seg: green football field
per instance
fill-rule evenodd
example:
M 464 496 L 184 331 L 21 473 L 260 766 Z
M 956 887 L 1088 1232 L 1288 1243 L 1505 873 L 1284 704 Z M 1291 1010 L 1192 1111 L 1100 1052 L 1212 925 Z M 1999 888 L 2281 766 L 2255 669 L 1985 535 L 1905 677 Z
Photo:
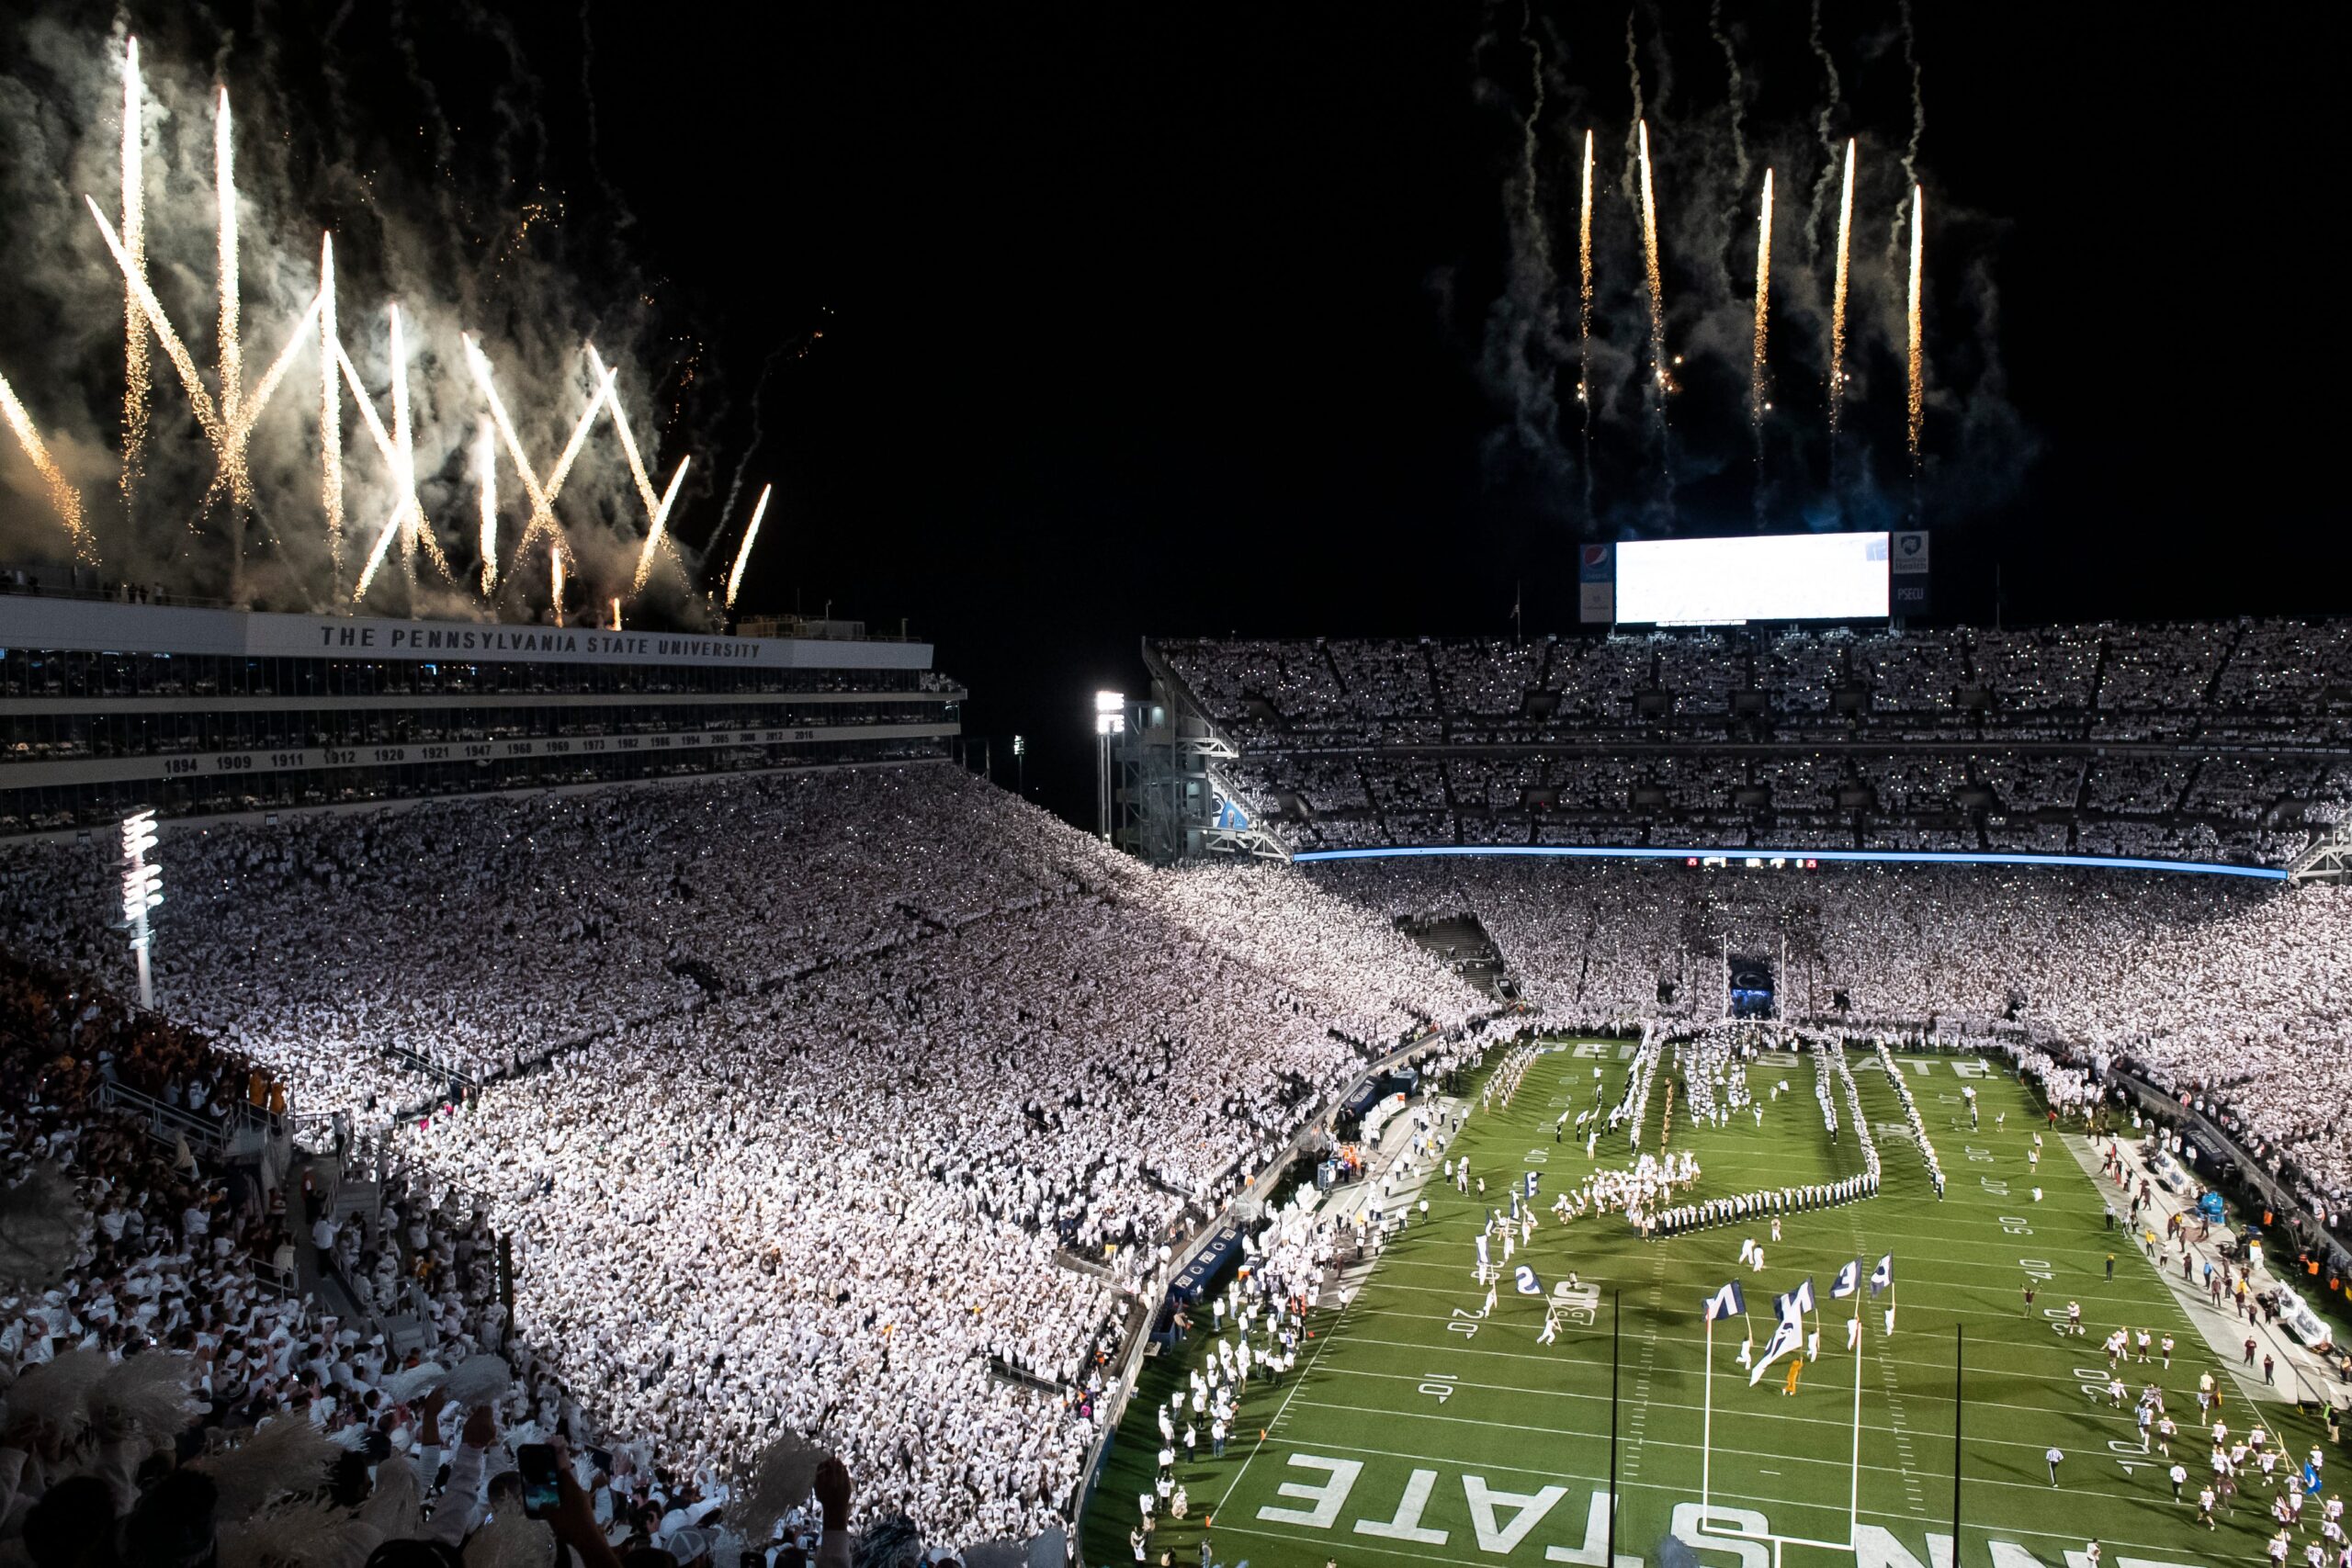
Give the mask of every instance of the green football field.
M 1249 1385 L 1226 1456 L 1176 1463 L 1192 1505 L 1183 1522 L 1160 1515 L 1147 1557 L 1196 1565 L 1206 1516 L 1216 1562 L 1279 1568 L 1413 1563 L 1605 1563 L 1611 1455 L 1612 1325 L 1617 1335 L 1618 1564 L 1654 1560 L 1672 1535 L 1712 1568 L 1795 1568 L 1859 1559 L 1871 1568 L 1950 1563 L 1955 1403 L 1962 1418 L 1960 1562 L 2005 1568 L 2061 1563 L 2098 1537 L 2107 1564 L 2263 1562 L 2270 1491 L 2256 1477 L 2213 1531 L 2193 1522 L 2209 1450 L 2194 1396 L 2199 1371 L 2215 1372 L 2233 1430 L 2257 1413 L 2140 1252 L 2106 1225 L 2100 1188 L 2048 1128 L 2039 1100 L 1996 1062 L 1937 1055 L 1898 1057 L 1950 1180 L 1941 1202 L 1874 1056 L 1849 1055 L 1885 1169 L 1878 1198 L 1785 1218 L 1776 1245 L 1764 1220 L 1645 1243 L 1615 1214 L 1555 1223 L 1549 1200 L 1594 1168 L 1577 1143 L 1555 1144 L 1551 1126 L 1565 1104 L 1616 1101 L 1632 1048 L 1616 1043 L 1566 1043 L 1539 1056 L 1509 1106 L 1475 1110 L 1452 1146 L 1488 1185 L 1486 1199 L 1430 1181 L 1429 1213 L 1386 1247 L 1344 1304 L 1328 1289 L 1292 1377 Z M 1750 1065 L 1758 1100 L 1780 1079 L 1793 1092 L 1724 1130 L 1694 1131 L 1678 1084 L 1670 1146 L 1698 1155 L 1701 1198 L 1854 1174 L 1862 1162 L 1850 1128 L 1832 1145 L 1814 1100 L 1812 1066 L 1793 1054 Z M 1084 1524 L 1086 1563 L 1130 1563 L 1137 1493 L 1150 1487 L 1159 1439 L 1154 1414 L 1208 1336 L 1197 1327 L 1192 1345 L 1149 1360 Z M 1820 1302 L 1821 1355 L 1784 1395 L 1781 1360 L 1754 1387 L 1735 1362 L 1743 1327 L 1716 1325 L 1711 1396 L 1702 1300 L 1729 1279 L 1740 1280 L 1759 1348 L 1771 1333 L 1772 1298 L 1810 1276 Z M 1498 1305 L 1484 1318 L 1473 1246 L 1487 1205 L 1533 1169 L 1543 1225 L 1506 1267 Z M 1844 1262 L 1894 1255 L 1895 1333 L 1882 1332 L 1887 1297 L 1861 1298 L 1867 1332 L 1860 1358 L 1845 1348 L 1854 1302 L 1831 1300 L 1830 1280 Z M 2163 1456 L 2143 1451 L 2131 1402 L 2153 1380 L 2179 1425 L 2189 1505 L 2174 1504 Z M 2172 1366 L 2126 1364 L 2126 1406 L 2110 1407 L 2102 1337 L 2121 1325 L 2177 1337 Z M 1574 1270 L 1594 1291 L 1545 1347 L 1541 1299 L 1513 1293 L 1510 1271 L 1524 1262 L 1552 1292 Z M 2265 1401 L 2257 1414 L 2299 1459 L 2321 1436 L 2318 1417 Z M 1672 1061 L 1649 1100 L 1645 1147 L 1656 1148 Z M 2086 1334 L 2062 1337 L 2049 1318 L 2081 1302 Z M 1955 1400 L 1955 1325 L 1964 1337 L 1964 1397 Z M 1748 1235 L 1767 1252 L 1759 1273 L 1736 1259 Z M 1970 1131 L 1962 1086 L 1979 1090 L 1983 1126 Z M 1622 1169 L 1631 1158 L 1621 1135 L 1597 1163 Z M 2052 1487 L 2043 1452 L 2054 1443 L 2066 1455 Z M 2027 1162 L 2034 1131 L 2047 1139 L 2038 1173 Z M 2292 1559 L 2316 1535 L 2317 1498 Z M 2020 1293 L 2030 1276 L 2039 1291 L 2030 1317 Z

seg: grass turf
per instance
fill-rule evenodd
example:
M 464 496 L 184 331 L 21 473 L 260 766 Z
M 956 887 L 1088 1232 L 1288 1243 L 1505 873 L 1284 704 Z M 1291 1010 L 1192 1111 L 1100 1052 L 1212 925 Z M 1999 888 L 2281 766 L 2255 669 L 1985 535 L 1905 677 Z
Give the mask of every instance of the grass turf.
M 2099 1537 L 2111 1562 L 2262 1562 L 2270 1492 L 2252 1477 L 2216 1531 L 2193 1523 L 2209 1447 L 2194 1400 L 2199 1372 L 2214 1371 L 2234 1431 L 2257 1414 L 2130 1238 L 2105 1226 L 2103 1192 L 2050 1131 L 2038 1099 L 1995 1063 L 1936 1055 L 1899 1058 L 1950 1179 L 1940 1202 L 1875 1058 L 1849 1055 L 1884 1167 L 1880 1197 L 1787 1217 L 1775 1245 L 1766 1220 L 1644 1243 L 1615 1215 L 1544 1223 L 1508 1267 L 1532 1264 L 1549 1289 L 1573 1271 L 1601 1292 L 1589 1323 L 1566 1320 L 1556 1344 L 1538 1345 L 1543 1303 L 1510 1289 L 1483 1320 L 1472 1245 L 1488 1204 L 1527 1169 L 1543 1172 L 1537 1209 L 1593 1168 L 1626 1166 L 1625 1139 L 1604 1140 L 1596 1163 L 1551 1131 L 1563 1104 L 1589 1105 L 1598 1066 L 1606 1105 L 1620 1095 L 1629 1047 L 1581 1042 L 1539 1057 L 1509 1106 L 1473 1111 L 1451 1148 L 1489 1184 L 1486 1199 L 1431 1181 L 1429 1212 L 1387 1247 L 1344 1306 L 1327 1290 L 1295 1372 L 1280 1385 L 1250 1384 L 1225 1456 L 1176 1464 L 1192 1503 L 1187 1521 L 1160 1517 L 1148 1555 L 1195 1565 L 1207 1517 L 1217 1562 L 1278 1568 L 1403 1563 L 1603 1563 L 1610 1457 L 1611 1327 L 1617 1328 L 1619 1557 L 1650 1559 L 1669 1532 L 1695 1533 L 1704 1451 L 1714 1526 L 1759 1539 L 1700 1550 L 1709 1567 L 1804 1568 L 1856 1555 L 1807 1542 L 1859 1542 L 1866 1562 L 1935 1564 L 1928 1536 L 1951 1529 L 1955 1325 L 1965 1334 L 1961 1563 L 2018 1568 L 2018 1550 L 2052 1564 Z M 1679 1084 L 1670 1146 L 1699 1156 L 1699 1198 L 1855 1173 L 1861 1160 L 1850 1130 L 1833 1146 L 1814 1102 L 1812 1066 L 1794 1055 L 1750 1066 L 1758 1099 L 1784 1078 L 1792 1092 L 1721 1130 L 1692 1128 Z M 1741 1325 L 1716 1327 L 1711 1432 L 1702 1445 L 1706 1354 L 1702 1300 L 1729 1278 L 1742 1281 L 1759 1348 L 1770 1333 L 1771 1297 L 1810 1276 L 1821 1303 L 1822 1356 L 1784 1397 L 1780 1362 L 1753 1388 L 1734 1362 Z M 1191 1364 L 1174 1351 L 1148 1361 L 1083 1525 L 1086 1563 L 1128 1563 L 1137 1493 L 1150 1486 L 1159 1440 L 1153 1414 Z M 1883 1298 L 1862 1303 L 1867 1332 L 1860 1361 L 1843 1347 L 1853 1303 L 1827 1296 L 1840 1264 L 1894 1257 L 1897 1331 L 1882 1334 Z M 2177 1337 L 2173 1367 L 2125 1365 L 2126 1407 L 2109 1405 L 2101 1337 L 2120 1325 Z M 2163 1455 L 2143 1452 L 2129 1402 L 2151 1380 L 2165 1388 L 2190 1503 L 2175 1505 Z M 2321 1437 L 2317 1418 L 2265 1402 L 2257 1415 L 2298 1460 Z M 2049 1318 L 2081 1302 L 2086 1334 L 2061 1337 Z M 1646 1146 L 1655 1148 L 1670 1064 L 1651 1094 Z M 1736 1256 L 1748 1235 L 1765 1246 L 1767 1269 L 1752 1273 Z M 1969 1130 L 1962 1085 L 1978 1089 L 1984 1124 Z M 2054 1443 L 2066 1456 L 2052 1488 L 2042 1453 Z M 2035 1130 L 2047 1138 L 2038 1174 L 2026 1156 Z M 2041 1277 L 2031 1316 L 2020 1298 L 2029 1272 Z M 2320 1517 L 2313 1498 L 2294 1562 Z

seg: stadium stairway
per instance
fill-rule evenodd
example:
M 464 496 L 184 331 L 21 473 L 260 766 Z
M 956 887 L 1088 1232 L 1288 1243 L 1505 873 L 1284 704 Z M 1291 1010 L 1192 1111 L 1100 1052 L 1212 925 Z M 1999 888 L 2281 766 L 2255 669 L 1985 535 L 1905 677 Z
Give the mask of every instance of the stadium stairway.
M 1499 986 L 1508 977 L 1505 963 L 1497 945 L 1475 916 L 1464 913 L 1416 923 L 1408 930 L 1414 940 L 1468 983 L 1497 1000 L 1504 999 Z

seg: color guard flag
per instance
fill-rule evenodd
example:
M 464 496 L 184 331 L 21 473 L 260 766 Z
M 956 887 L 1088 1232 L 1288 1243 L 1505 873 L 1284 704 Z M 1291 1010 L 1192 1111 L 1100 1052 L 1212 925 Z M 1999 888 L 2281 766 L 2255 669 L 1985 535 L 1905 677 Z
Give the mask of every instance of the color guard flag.
M 1539 1177 L 1539 1173 L 1532 1170 L 1525 1173 L 1524 1194 L 1531 1201 L 1536 1194 Z
M 1858 1259 L 1849 1261 L 1841 1266 L 1834 1279 L 1830 1293 L 1834 1299 L 1842 1299 L 1856 1294 L 1860 1288 L 1860 1263 Z
M 1739 1284 L 1736 1280 L 1725 1284 L 1703 1303 L 1704 1321 L 1710 1323 L 1727 1316 L 1744 1314 L 1746 1311 L 1743 1293 Z
M 1883 1256 L 1871 1272 L 1869 1282 L 1871 1291 L 1873 1295 L 1893 1284 L 1892 1265 L 1892 1254 Z
M 1519 1220 L 1521 1213 L 1521 1201 L 1520 1195 L 1515 1190 L 1510 1195 L 1510 1217 L 1514 1224 Z
M 1772 1360 L 1781 1355 L 1799 1348 L 1804 1340 L 1801 1319 L 1783 1315 L 1761 1356 L 1757 1360 L 1751 1371 L 1750 1382 L 1752 1387 L 1758 1382 Z
M 1475 1239 L 1479 1267 L 1483 1269 L 1489 1265 L 1489 1242 L 1487 1236 L 1481 1235 Z
M 1776 1315 L 1783 1322 L 1800 1320 L 1806 1312 L 1817 1310 L 1812 1281 L 1809 1277 L 1795 1290 L 1775 1299 Z
M 1515 1289 L 1521 1295 L 1543 1296 L 1545 1292 L 1543 1283 L 1530 1266 L 1521 1263 L 1515 1269 Z

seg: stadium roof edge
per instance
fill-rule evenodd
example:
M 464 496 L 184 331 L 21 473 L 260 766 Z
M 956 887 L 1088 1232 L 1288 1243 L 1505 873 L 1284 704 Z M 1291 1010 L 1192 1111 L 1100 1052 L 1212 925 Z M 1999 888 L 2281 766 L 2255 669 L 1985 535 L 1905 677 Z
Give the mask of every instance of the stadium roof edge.
M 1293 863 L 1384 859 L 1488 857 L 1688 861 L 1695 859 L 1757 860 L 1779 859 L 1877 863 L 2004 865 L 2207 874 L 2284 883 L 2291 876 L 2288 869 L 2150 858 L 1987 852 L 1883 851 L 1701 847 L 1639 847 L 1596 845 L 1427 845 L 1358 848 L 1295 852 Z

